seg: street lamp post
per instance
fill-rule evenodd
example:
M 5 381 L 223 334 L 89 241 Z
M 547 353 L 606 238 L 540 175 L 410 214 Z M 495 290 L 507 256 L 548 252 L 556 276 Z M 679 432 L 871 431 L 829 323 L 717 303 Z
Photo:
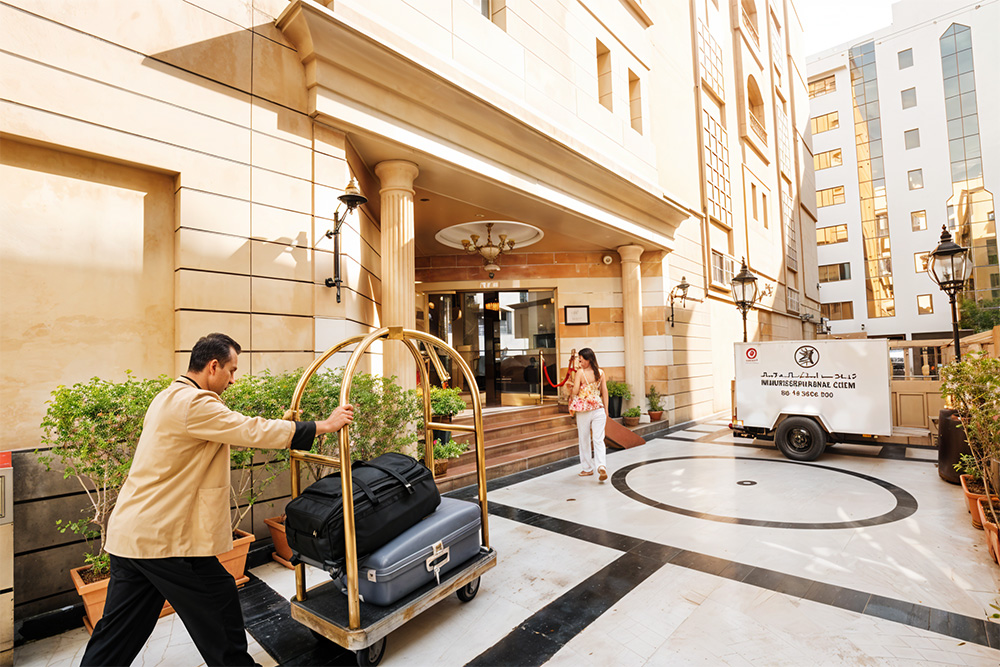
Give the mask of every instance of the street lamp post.
M 747 332 L 746 323 L 747 313 L 753 306 L 757 300 L 758 296 L 757 277 L 749 271 L 744 256 L 740 272 L 731 279 L 731 291 L 736 306 L 742 315 L 743 323 L 743 342 L 747 342 Z
M 968 263 L 969 249 L 960 246 L 952 241 L 952 237 L 943 224 L 939 245 L 929 253 L 928 262 L 928 270 L 933 280 L 949 297 L 951 308 L 953 335 L 955 350 L 955 361 L 961 360 L 956 302 L 957 293 L 962 290 L 967 280 L 970 267 Z

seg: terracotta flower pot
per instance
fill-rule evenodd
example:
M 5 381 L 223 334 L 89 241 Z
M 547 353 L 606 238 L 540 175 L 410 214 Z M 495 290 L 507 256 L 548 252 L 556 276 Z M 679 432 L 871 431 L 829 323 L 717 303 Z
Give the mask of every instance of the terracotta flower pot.
M 218 556 L 219 560 L 229 573 L 233 576 L 238 587 L 249 581 L 249 577 L 245 575 L 245 567 L 250 544 L 255 540 L 255 536 L 250 533 L 237 529 L 234 534 L 240 536 L 234 540 L 232 550 Z
M 448 463 L 449 459 L 435 459 L 434 464 L 434 477 L 443 477 L 447 473 L 448 467 Z
M 288 544 L 284 524 L 284 516 L 263 519 L 270 531 L 275 550 L 272 554 L 272 559 L 282 565 L 290 569 L 295 569 L 290 561 L 292 557 L 292 551 Z
M 663 411 L 653 411 L 651 410 L 647 412 L 652 422 L 653 421 L 658 421 L 662 419 Z
M 640 421 L 640 417 L 623 417 L 624 422 L 625 426 L 630 427 L 634 427 L 638 426 Z
M 977 511 L 979 514 L 980 521 L 986 533 L 987 543 L 990 555 L 994 561 L 1000 563 L 1000 526 L 990 520 L 992 518 L 987 507 L 985 498 L 981 498 L 977 500 Z M 994 510 L 1000 510 L 995 500 L 994 502 Z
M 109 577 L 90 583 L 85 583 L 80 573 L 88 570 L 92 567 L 88 565 L 70 570 L 72 580 L 77 591 L 83 601 L 86 612 L 83 621 L 88 633 L 92 634 L 95 626 L 102 616 L 107 596 L 107 590 L 110 579 Z M 162 617 L 175 611 L 166 601 L 159 616 Z
M 968 508 L 972 518 L 972 525 L 979 530 L 983 528 L 977 503 L 978 500 L 986 498 L 986 495 L 973 492 L 969 488 L 969 484 L 972 480 L 971 476 L 964 474 L 960 476 L 960 482 L 967 502 Z

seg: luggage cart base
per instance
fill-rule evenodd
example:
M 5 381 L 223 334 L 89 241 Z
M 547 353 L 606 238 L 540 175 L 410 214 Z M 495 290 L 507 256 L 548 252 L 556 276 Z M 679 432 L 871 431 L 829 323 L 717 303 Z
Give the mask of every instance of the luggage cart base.
M 346 596 L 341 592 L 339 582 L 329 581 L 308 590 L 306 599 L 301 601 L 293 596 L 290 601 L 292 618 L 345 649 L 357 651 L 370 647 L 388 634 L 431 606 L 475 581 L 485 572 L 496 565 L 497 553 L 492 549 L 484 550 L 461 566 L 443 575 L 440 584 L 430 583 L 388 607 L 360 603 L 361 621 L 368 624 L 356 630 L 349 629 L 348 610 Z

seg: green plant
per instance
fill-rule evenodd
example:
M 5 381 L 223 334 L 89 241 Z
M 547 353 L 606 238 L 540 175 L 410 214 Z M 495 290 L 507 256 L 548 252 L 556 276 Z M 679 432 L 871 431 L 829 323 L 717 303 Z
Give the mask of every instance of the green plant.
M 982 474 L 975 463 L 975 458 L 969 454 L 961 454 L 959 458 L 959 462 L 954 464 L 953 467 L 958 473 L 967 475 L 973 480 L 979 482 L 982 478 Z
M 662 395 L 657 390 L 655 386 L 651 384 L 646 395 L 650 407 L 650 411 L 657 412 L 662 411 Z
M 627 383 L 619 381 L 609 380 L 607 382 L 608 397 L 620 397 L 625 401 L 631 400 L 632 394 L 630 387 Z
M 451 417 L 466 409 L 466 403 L 461 397 L 459 388 L 449 388 L 431 387 L 430 392 L 430 398 L 432 413 L 437 416 L 444 416 Z
M 964 429 L 971 453 L 972 465 L 978 472 L 982 480 L 993 521 L 997 521 L 997 509 L 991 497 L 1000 494 L 1000 482 L 990 472 L 991 462 L 1000 460 L 1000 359 L 987 357 L 983 352 L 967 354 L 962 361 L 945 365 L 940 369 L 942 395 L 951 402 Z
M 623 417 L 633 418 L 637 418 L 641 416 L 641 411 L 638 406 L 634 406 L 624 411 L 622 414 Z
M 959 326 L 964 329 L 971 329 L 976 333 L 990 330 L 995 326 L 1000 325 L 1000 299 L 984 300 L 980 301 L 959 297 L 959 311 L 960 315 Z
M 452 439 L 443 444 L 440 439 L 434 439 L 433 444 L 433 453 L 435 460 L 449 459 L 458 457 L 467 450 L 467 444 Z M 418 447 L 418 457 L 422 459 L 425 454 L 424 444 L 422 441 Z
M 38 459 L 49 471 L 57 460 L 60 464 L 64 478 L 76 478 L 86 493 L 90 505 L 83 511 L 87 516 L 74 520 L 57 520 L 57 531 L 78 533 L 86 540 L 90 551 L 85 556 L 85 562 L 92 566 L 92 574 L 98 576 L 108 571 L 109 555 L 103 550 L 108 521 L 127 476 L 141 431 L 146 410 L 152 400 L 172 380 L 166 376 L 150 379 L 139 379 L 127 370 L 124 381 L 114 382 L 96 378 L 68 387 L 60 385 L 51 394 L 46 414 L 40 425 L 42 432 L 41 443 L 49 448 L 37 450 Z

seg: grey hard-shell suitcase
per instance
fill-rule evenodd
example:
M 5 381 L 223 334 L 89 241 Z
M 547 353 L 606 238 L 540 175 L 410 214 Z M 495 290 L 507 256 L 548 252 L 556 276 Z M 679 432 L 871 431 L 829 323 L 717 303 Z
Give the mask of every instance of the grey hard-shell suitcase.
M 359 593 L 364 602 L 382 606 L 389 605 L 431 581 L 440 581 L 438 577 L 473 557 L 480 551 L 481 510 L 477 503 L 442 497 L 437 510 L 359 562 Z M 341 586 L 346 587 L 346 580 L 341 576 Z

